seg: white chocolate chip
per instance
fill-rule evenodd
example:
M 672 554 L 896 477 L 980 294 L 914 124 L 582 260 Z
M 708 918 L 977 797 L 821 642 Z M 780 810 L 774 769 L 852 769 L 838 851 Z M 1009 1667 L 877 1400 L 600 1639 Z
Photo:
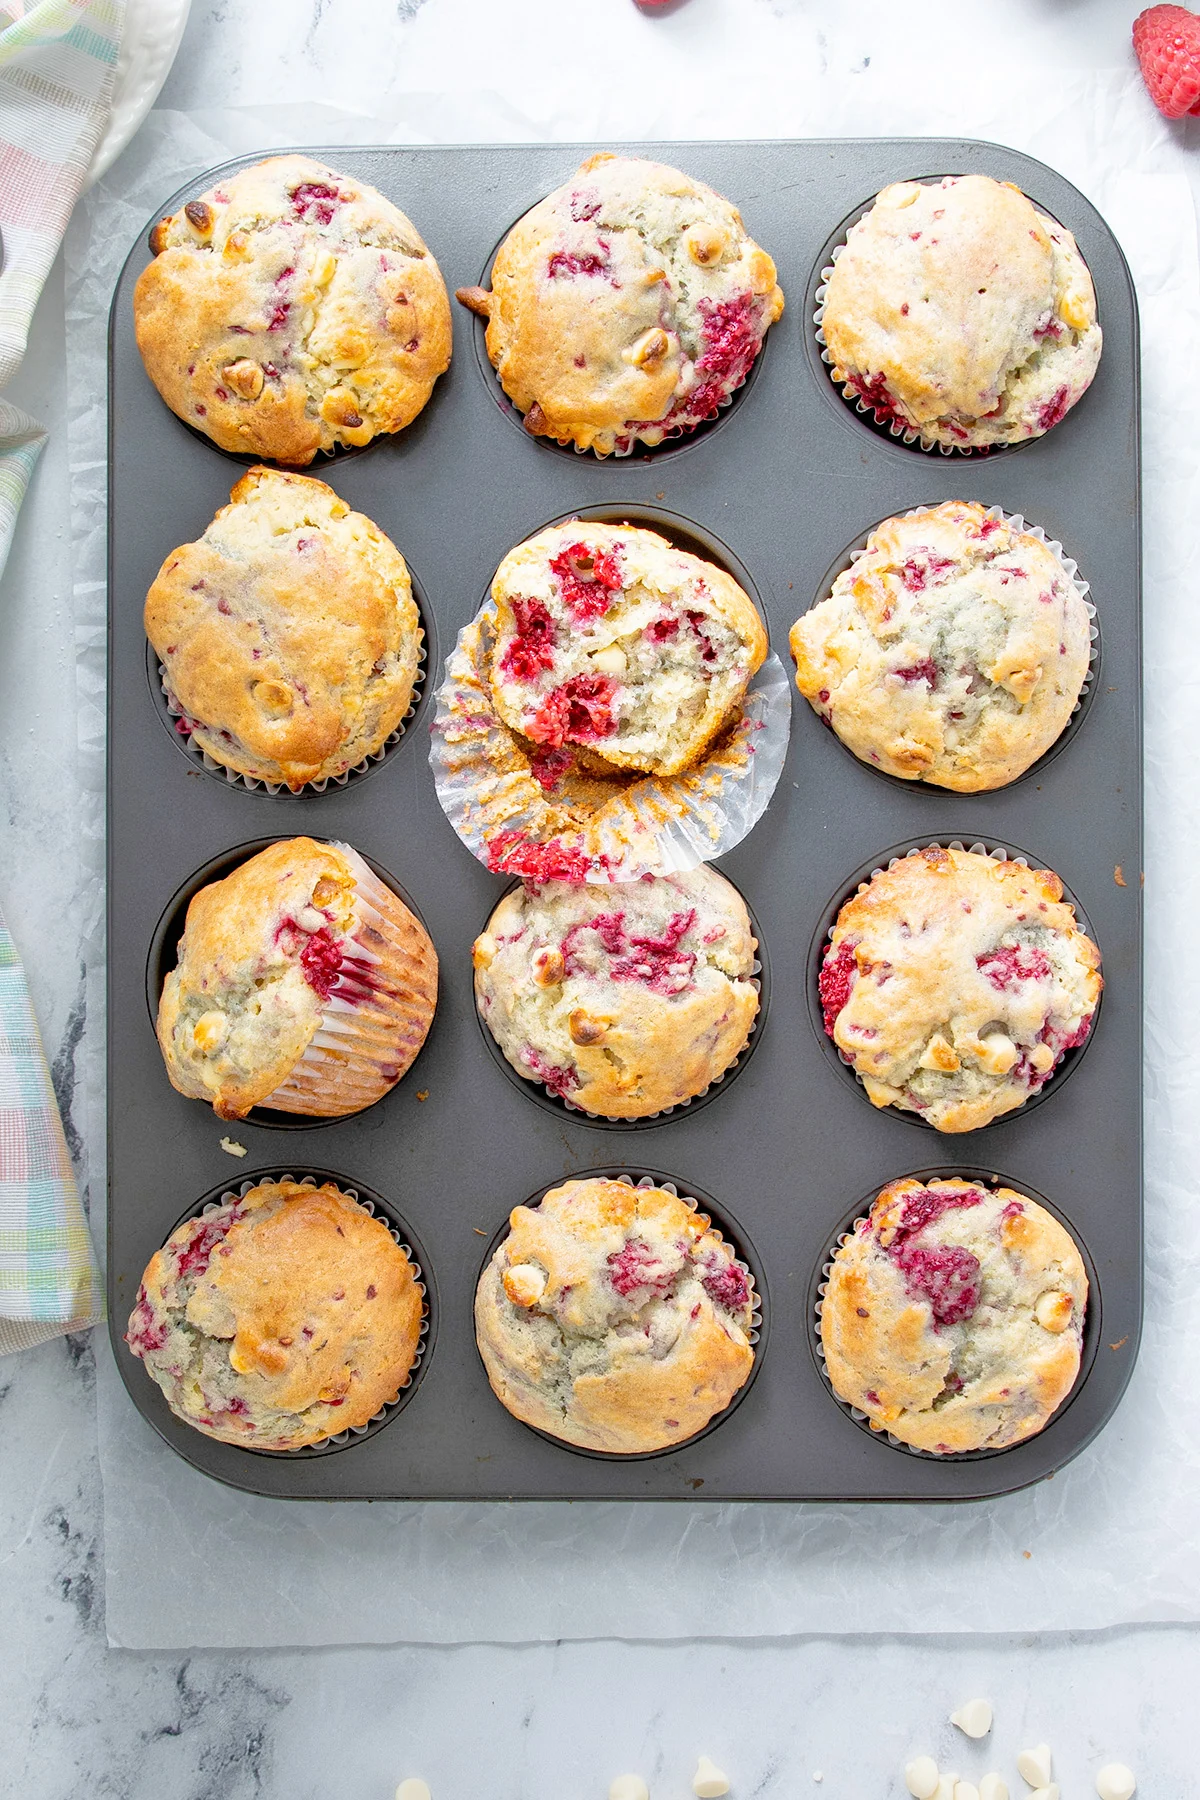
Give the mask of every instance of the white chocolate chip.
M 980 1784 L 980 1800 L 1009 1800 L 1009 1792 L 1007 1784 L 998 1773 L 989 1773 L 984 1776 Z
M 395 1800 L 431 1800 L 430 1790 L 426 1783 L 420 1778 L 411 1777 L 401 1781 L 396 1791 Z
M 1126 1765 L 1119 1763 L 1110 1763 L 1101 1768 L 1097 1773 L 1095 1785 L 1101 1800 L 1130 1800 L 1136 1789 L 1136 1780 L 1134 1774 Z
M 955 1784 L 953 1800 L 979 1800 L 979 1790 L 975 1785 L 967 1781 L 960 1781 Z
M 1051 1781 L 1052 1765 L 1052 1754 L 1049 1746 L 1043 1743 L 1019 1752 L 1017 1760 L 1018 1771 L 1027 1784 L 1035 1789 L 1046 1786 Z
M 716 1800 L 729 1793 L 730 1783 L 726 1776 L 707 1755 L 700 1755 L 693 1779 L 692 1786 L 694 1794 L 702 1800 Z
M 993 1720 L 993 1711 L 990 1703 L 986 1699 L 978 1698 L 967 1702 L 950 1715 L 950 1722 L 957 1726 L 970 1739 L 979 1739 L 987 1735 L 991 1729 Z
M 625 1774 L 615 1778 L 610 1785 L 608 1800 L 649 1800 L 649 1790 L 642 1777 L 635 1774 Z
M 1039 1787 L 1029 1796 L 1029 1800 L 1060 1800 L 1060 1788 L 1058 1782 L 1050 1782 L 1049 1784 Z
M 933 1800 L 954 1800 L 960 1783 L 956 1773 L 941 1775 Z
M 905 1782 L 910 1795 L 914 1796 L 914 1800 L 933 1800 L 938 1791 L 939 1783 L 939 1771 L 932 1757 L 923 1754 L 909 1762 L 905 1768 Z
M 1049 1290 L 1037 1300 L 1034 1310 L 1038 1324 L 1049 1333 L 1057 1334 L 1065 1330 L 1073 1315 L 1073 1303 L 1070 1295 L 1061 1290 Z
M 591 654 L 590 660 L 594 667 L 605 673 L 616 676 L 623 676 L 627 671 L 627 660 L 624 652 L 619 645 L 613 644 Z
M 522 1307 L 532 1307 L 544 1294 L 547 1284 L 547 1273 L 533 1264 L 517 1264 L 505 1270 L 502 1277 L 502 1284 L 509 1300 Z
M 245 1157 L 247 1153 L 247 1147 L 233 1140 L 227 1136 L 223 1136 L 220 1141 L 220 1146 L 226 1153 L 239 1158 Z

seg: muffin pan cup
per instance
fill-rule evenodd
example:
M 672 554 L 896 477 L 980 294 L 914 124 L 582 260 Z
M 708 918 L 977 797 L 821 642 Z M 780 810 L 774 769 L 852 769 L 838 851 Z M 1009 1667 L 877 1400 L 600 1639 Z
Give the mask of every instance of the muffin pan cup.
M 492 874 L 461 845 L 438 804 L 424 742 L 431 701 L 370 776 L 318 794 L 254 793 L 214 776 L 177 750 L 150 689 L 141 617 L 145 592 L 168 551 L 198 536 L 227 498 L 233 462 L 165 409 L 139 363 L 129 303 L 149 251 L 141 234 L 114 296 L 110 389 L 109 1294 L 112 1339 L 133 1402 L 179 1453 L 217 1480 L 283 1498 L 970 1499 L 1017 1489 L 1062 1467 L 1112 1416 L 1133 1364 L 1141 1319 L 1140 749 L 1138 348 L 1135 297 L 1117 243 L 1092 207 L 1054 171 L 1004 148 L 959 141 L 871 141 L 644 146 L 728 193 L 777 262 L 788 304 L 751 379 L 714 428 L 651 453 L 598 461 L 531 440 L 497 404 L 470 343 L 477 321 L 455 307 L 455 360 L 408 431 L 311 469 L 380 525 L 421 572 L 427 608 L 444 651 L 475 612 L 502 555 L 544 521 L 595 508 L 658 508 L 723 543 L 751 575 L 777 653 L 844 547 L 885 517 L 940 499 L 971 498 L 1034 521 L 1078 558 L 1103 624 L 1103 661 L 1080 729 L 1011 788 L 970 796 L 888 781 L 857 762 L 795 693 L 787 760 L 766 812 L 720 865 L 746 897 L 772 957 L 771 1005 L 735 1078 L 653 1125 L 652 1140 L 537 1102 L 497 1065 L 475 1019 L 470 945 L 510 878 Z M 430 931 L 442 967 L 438 1013 L 418 1061 L 390 1095 L 350 1120 L 229 1125 L 169 1088 L 146 1005 L 147 958 L 168 902 L 196 873 L 252 839 L 303 834 L 349 843 L 395 878 Z M 746 1233 L 769 1297 L 770 1345 L 740 1402 L 701 1438 L 650 1459 L 593 1458 L 539 1438 L 494 1400 L 475 1347 L 471 1307 L 484 1251 L 517 1203 L 605 1162 L 639 1176 L 652 1143 L 654 1167 Z M 1104 1002 L 1087 1049 L 1048 1083 L 1044 1100 L 950 1144 L 874 1111 L 809 1022 L 808 953 L 831 900 L 898 846 L 953 840 L 1019 849 L 1054 868 L 1085 911 L 1104 957 Z M 215 1442 L 177 1422 L 121 1338 L 144 1266 L 179 1217 L 205 1196 L 284 1166 L 380 1195 L 408 1227 L 437 1306 L 420 1373 L 394 1417 L 333 1453 L 270 1456 Z M 1068 1404 L 1040 1435 L 1000 1453 L 958 1461 L 901 1454 L 834 1403 L 813 1356 L 809 1285 L 851 1204 L 917 1164 L 958 1156 L 1052 1202 L 1089 1252 L 1104 1315 L 1092 1362 Z M 878 433 L 841 400 L 815 350 L 810 303 L 819 258 L 842 222 L 890 180 L 969 168 L 1013 181 L 1075 233 L 1096 282 L 1106 347 L 1093 388 L 1060 425 L 1013 456 L 930 458 Z M 594 146 L 320 149 L 315 153 L 395 197 L 423 231 L 450 287 L 473 284 L 506 225 L 567 176 Z M 212 174 L 200 174 L 174 204 L 203 191 Z

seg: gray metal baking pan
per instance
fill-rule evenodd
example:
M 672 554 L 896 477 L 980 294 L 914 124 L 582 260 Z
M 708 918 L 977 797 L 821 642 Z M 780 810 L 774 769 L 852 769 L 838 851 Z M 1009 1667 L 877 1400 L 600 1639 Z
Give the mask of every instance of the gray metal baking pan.
M 399 437 L 312 468 L 391 534 L 413 567 L 444 659 L 506 550 L 548 520 L 594 506 L 635 519 L 664 508 L 749 570 L 781 656 L 793 618 L 817 599 L 825 573 L 880 519 L 928 500 L 975 497 L 1036 521 L 1079 562 L 1103 621 L 1103 667 L 1086 714 L 1058 753 L 1006 791 L 967 797 L 900 784 L 859 764 L 797 697 L 787 767 L 764 819 L 723 865 L 755 910 L 772 968 L 771 1004 L 752 1053 L 707 1103 L 622 1132 L 539 1102 L 496 1065 L 474 1018 L 469 947 L 505 884 L 467 854 L 438 808 L 427 758 L 428 697 L 398 745 L 368 775 L 316 796 L 250 792 L 201 767 L 179 746 L 155 692 L 140 623 L 144 593 L 166 553 L 202 532 L 241 468 L 169 413 L 144 375 L 131 328 L 131 289 L 149 254 L 144 233 L 133 247 L 113 299 L 110 366 L 109 1297 L 113 1343 L 133 1402 L 175 1450 L 215 1479 L 278 1497 L 631 1498 L 692 1500 L 967 1499 L 1016 1490 L 1062 1467 L 1112 1416 L 1133 1365 L 1141 1317 L 1141 815 L 1138 333 L 1134 292 L 1117 242 L 1091 205 L 1055 171 L 1005 148 L 959 140 L 643 145 L 728 193 L 777 261 L 788 305 L 745 389 L 710 427 L 655 452 L 602 462 L 529 439 L 493 382 L 476 319 L 455 307 L 455 359 L 420 418 Z M 203 868 L 250 844 L 299 833 L 349 840 L 395 878 L 427 921 L 442 960 L 441 1003 L 426 1047 L 396 1091 L 358 1118 L 316 1126 L 251 1119 L 231 1130 L 168 1086 L 146 1008 L 148 965 L 171 932 L 170 907 Z M 214 1190 L 276 1170 L 326 1171 L 373 1194 L 420 1245 L 435 1314 L 418 1382 L 384 1425 L 321 1454 L 270 1456 L 212 1442 L 175 1420 L 121 1337 L 143 1266 L 174 1224 Z M 809 989 L 813 938 L 860 868 L 905 846 L 938 840 L 1005 846 L 1057 870 L 1087 913 L 1102 950 L 1107 987 L 1093 1039 L 1038 1104 L 959 1141 L 872 1109 L 813 1029 Z M 670 1453 L 634 1460 L 582 1456 L 519 1425 L 491 1395 L 473 1340 L 470 1304 L 483 1256 L 514 1204 L 593 1167 L 661 1174 L 706 1197 L 760 1274 L 765 1326 L 756 1380 L 714 1429 Z M 889 1178 L 935 1166 L 994 1174 L 1047 1197 L 1082 1241 L 1094 1277 L 1086 1368 L 1071 1399 L 1038 1437 L 1003 1452 L 958 1461 L 910 1455 L 865 1430 L 834 1401 L 813 1353 L 811 1293 L 835 1231 Z M 1014 181 L 1075 233 L 1095 279 L 1106 348 L 1093 389 L 1044 439 L 983 458 L 932 456 L 878 433 L 835 392 L 813 341 L 813 295 L 828 249 L 886 182 L 977 170 Z M 480 281 L 506 228 L 593 147 L 319 148 L 315 154 L 391 195 L 419 224 L 451 288 Z M 215 179 L 211 170 L 162 204 L 172 210 Z M 221 1150 L 223 1135 L 246 1145 L 241 1162 Z

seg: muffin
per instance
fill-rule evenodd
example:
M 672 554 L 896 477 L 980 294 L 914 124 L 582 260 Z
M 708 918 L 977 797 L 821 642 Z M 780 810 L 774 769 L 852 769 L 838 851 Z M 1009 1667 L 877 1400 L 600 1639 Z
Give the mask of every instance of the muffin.
M 581 1110 L 608 1117 L 641 1118 L 684 1103 L 717 1081 L 744 1049 L 754 1025 L 760 999 L 752 978 L 756 943 L 741 895 L 719 873 L 703 865 L 689 872 L 609 886 L 581 886 L 558 882 L 517 887 L 503 897 L 474 945 L 475 993 L 481 1016 L 509 1063 L 527 1080 L 536 1081 Z
M 1021 1106 L 1045 1084 L 1065 1052 L 1085 1043 L 1101 993 L 1099 949 L 1080 929 L 1056 875 L 974 852 L 933 846 L 905 856 L 871 878 L 840 910 L 820 972 L 819 988 L 826 1032 L 860 1076 L 873 1105 L 912 1111 L 943 1133 L 971 1131 Z
M 177 727 L 216 762 L 244 776 L 296 788 L 344 774 L 380 750 L 410 708 L 424 638 L 405 560 L 379 528 L 316 479 L 259 467 L 249 470 L 198 541 L 178 548 L 167 558 L 148 593 L 144 627 L 163 667 L 167 697 L 182 715 Z
M 523 416 L 527 431 L 603 455 L 628 453 L 637 441 L 654 446 L 713 417 L 748 376 L 769 327 L 782 313 L 784 302 L 772 258 L 747 236 L 737 209 L 709 187 L 663 164 L 602 152 L 587 159 L 569 182 L 540 201 L 510 230 L 493 262 L 492 289 L 458 289 L 458 299 L 487 319 L 486 348 L 506 393 Z
M 337 1187 L 267 1179 L 243 1195 L 180 1225 L 147 1266 L 125 1338 L 162 1390 L 173 1413 L 207 1436 L 258 1450 L 289 1451 L 365 1425 L 406 1386 L 418 1354 L 424 1303 L 418 1273 L 385 1224 Z
M 375 190 L 301 155 L 284 155 L 230 173 L 177 214 L 163 218 L 150 236 L 154 258 L 138 278 L 134 299 L 136 338 L 149 376 L 172 411 L 224 449 L 306 466 L 318 452 L 368 444 L 378 434 L 399 432 L 420 413 L 451 357 L 449 300 L 437 264 L 407 216 Z
M 619 1454 L 644 1454 L 686 1441 L 726 1408 L 752 1372 L 755 1297 L 749 1272 L 705 1217 L 668 1191 L 596 1177 L 570 1181 L 548 1192 L 537 1207 L 518 1206 L 510 1216 L 510 1230 L 481 1275 L 475 1298 L 476 1339 L 494 1394 L 513 1416 L 559 1440 L 584 1449 Z
M 170 1082 L 183 1095 L 208 1101 L 221 1119 L 241 1119 L 255 1106 L 312 1116 L 341 1117 L 367 1108 L 393 1087 L 415 1059 L 431 1024 L 437 1000 L 437 956 L 421 923 L 350 846 L 299 838 L 276 842 L 194 896 L 189 905 L 176 968 L 165 979 L 158 1010 L 157 1034 Z
M 735 715 L 768 649 L 767 635 L 753 602 L 728 573 L 643 528 L 572 520 L 539 533 L 507 554 L 491 586 L 498 619 L 489 679 L 499 718 L 535 745 L 549 776 L 555 779 L 578 746 L 603 767 L 671 776 L 693 766 Z
M 799 690 L 856 756 L 889 774 L 963 792 L 1000 788 L 1027 770 L 1060 737 L 1078 700 L 1089 669 L 1091 625 L 1084 596 L 1056 552 L 1037 534 L 1019 529 L 977 503 L 951 501 L 888 520 L 872 532 L 862 555 L 835 580 L 831 594 L 796 622 L 790 636 Z
M 826 282 L 821 323 L 835 381 L 874 411 L 876 419 L 917 435 L 926 446 L 981 448 L 1014 443 L 1042 435 L 1061 420 L 1091 384 L 1103 346 L 1091 276 L 1070 231 L 1044 215 L 1013 184 L 974 174 L 925 185 L 914 180 L 893 184 L 879 194 L 869 212 L 853 226 Z
M 1040 1205 L 1009 1188 L 987 1189 L 966 1180 L 905 1178 L 887 1185 L 834 1255 L 821 1307 L 820 1334 L 829 1378 L 837 1397 L 866 1414 L 871 1424 L 916 1449 L 943 1454 L 1006 1447 L 1038 1433 L 1071 1391 L 1079 1371 L 1088 1283 L 1079 1252 L 1068 1231 Z

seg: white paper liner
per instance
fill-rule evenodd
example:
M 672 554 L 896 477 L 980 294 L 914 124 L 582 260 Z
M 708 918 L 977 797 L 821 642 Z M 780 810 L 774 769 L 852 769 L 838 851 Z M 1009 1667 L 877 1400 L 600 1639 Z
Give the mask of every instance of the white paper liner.
M 1067 1056 L 1078 1059 L 1091 1044 L 1103 994 L 1102 989 L 1090 1016 L 1092 1023 L 1086 1040 L 1074 1050 L 1061 1052 L 1042 1082 L 1021 1105 L 988 1121 L 988 1125 L 1018 1118 L 1045 1097 Z M 999 862 L 1010 861 L 1029 867 L 1028 857 L 1023 854 L 1013 856 L 1002 846 L 989 847 L 980 840 L 967 844 L 958 839 L 946 840 L 939 839 L 910 849 L 901 856 L 893 856 L 885 866 L 889 870 L 908 858 L 919 856 L 923 849 L 939 848 L 980 854 Z M 882 1110 L 934 1132 L 939 1136 L 974 1136 L 976 1131 L 987 1129 L 987 1124 L 965 1134 L 944 1134 L 916 1110 L 890 1105 Z M 873 868 L 869 876 L 858 883 L 853 895 L 847 894 L 839 901 L 836 914 L 825 934 L 826 943 L 831 942 L 841 910 L 851 899 L 866 891 L 871 881 L 884 872 L 883 864 Z M 865 1084 L 851 1057 L 827 1035 L 821 1026 L 823 1040 L 836 1055 L 841 1064 L 852 1072 L 857 1086 L 865 1093 Z M 1078 928 L 1095 943 L 1090 921 L 1082 917 L 1078 902 L 1073 897 L 1066 903 L 1071 906 Z M 822 950 L 817 976 L 823 967 L 826 952 Z
M 257 1105 L 318 1118 L 346 1117 L 384 1097 L 380 1090 L 380 1067 L 399 1060 L 393 1046 L 382 1052 L 375 1038 L 364 1032 L 364 1021 L 373 1016 L 376 1023 L 401 1025 L 402 1017 L 398 1010 L 367 1001 L 345 999 L 334 989 L 325 1001 L 320 1026 L 285 1080 Z M 344 856 L 354 872 L 357 924 L 348 941 L 353 944 L 355 957 L 378 967 L 387 960 L 362 939 L 363 927 L 370 927 L 389 942 L 393 934 L 392 910 L 403 903 L 377 876 L 357 851 L 345 843 L 331 841 L 330 846 Z M 297 1071 L 309 1076 L 346 1103 L 332 1114 L 285 1102 L 305 1099 L 309 1084 L 296 1082 Z M 382 1092 L 387 1092 L 406 1074 L 422 1047 L 419 1043 L 399 1075 Z M 431 1014 L 421 1041 L 433 1020 Z
M 998 792 L 1020 780 L 1061 747 L 1065 736 L 1080 713 L 1093 685 L 1100 657 L 1100 631 L 1097 625 L 1097 607 L 1087 598 L 1091 584 L 1080 575 L 1077 562 L 1065 553 L 1062 543 L 1049 537 L 1043 528 L 1026 520 L 1021 514 L 1007 514 L 998 505 L 985 508 L 985 516 L 998 519 L 1014 532 L 1028 534 L 1040 541 L 1057 560 L 1063 572 L 1082 600 L 1089 620 L 1090 647 L 1087 667 L 1080 689 L 1067 720 L 1054 740 L 1024 770 L 996 788 L 973 790 L 951 790 L 918 778 L 904 784 L 916 788 L 927 788 L 954 793 Z M 877 773 L 900 781 L 855 752 L 849 745 L 844 745 L 859 763 Z M 928 506 L 911 508 L 895 517 L 909 519 L 942 502 L 931 502 Z M 854 564 L 866 554 L 867 546 L 863 545 L 850 552 L 850 565 Z M 831 587 L 807 610 L 811 611 L 830 597 Z M 873 527 L 870 537 L 889 519 Z M 835 729 L 834 734 L 844 743 Z
M 1080 1368 L 1069 1392 L 1036 1432 L 1009 1444 L 956 1452 L 941 1452 L 917 1447 L 898 1437 L 887 1428 L 873 1425 L 868 1414 L 839 1396 L 829 1374 L 821 1332 L 823 1305 L 834 1261 L 838 1252 L 852 1237 L 860 1224 L 869 1216 L 869 1211 L 859 1215 L 836 1236 L 823 1254 L 813 1321 L 816 1358 L 820 1373 L 839 1408 L 858 1425 L 867 1428 L 872 1436 L 909 1455 L 938 1462 L 970 1462 L 1001 1455 L 1029 1441 L 1061 1414 L 1076 1393 L 1084 1372 L 1082 1331 Z M 987 1181 L 971 1177 L 977 1186 L 988 1186 Z M 1088 1305 L 1092 1301 L 1089 1282 Z M 1086 1330 L 1086 1311 L 1082 1330 Z M 947 1178 L 930 1176 L 930 1180 Z
M 403 1252 L 412 1268 L 415 1283 L 422 1297 L 422 1316 L 412 1362 L 395 1399 L 387 1402 L 363 1425 L 349 1428 L 310 1445 L 267 1451 L 251 1443 L 238 1446 L 254 1453 L 275 1456 L 310 1456 L 344 1448 L 371 1432 L 396 1411 L 412 1386 L 426 1351 L 430 1320 L 427 1288 L 422 1278 L 423 1272 L 410 1245 L 406 1243 L 399 1229 L 386 1214 L 377 1214 L 373 1201 L 363 1198 L 354 1186 L 338 1184 L 339 1191 L 373 1217 L 379 1217 Z M 243 1180 L 237 1188 L 224 1190 L 219 1199 L 206 1204 L 191 1217 L 203 1217 L 232 1204 L 265 1182 L 281 1183 L 292 1182 L 302 1186 L 319 1186 L 329 1179 L 305 1173 L 297 1177 L 289 1172 L 268 1172 Z
M 831 249 L 829 263 L 822 267 L 814 296 L 815 306 L 812 318 L 821 360 L 829 369 L 830 381 L 845 401 L 853 405 L 859 414 L 872 420 L 875 427 L 902 441 L 907 447 L 915 447 L 926 453 L 940 452 L 943 456 L 984 457 L 995 452 L 1037 440 L 1033 438 L 983 444 L 949 444 L 926 438 L 920 430 L 891 415 L 887 408 L 878 407 L 850 391 L 833 374 L 834 357 L 827 347 L 823 326 L 828 281 L 833 272 L 833 265 L 844 250 L 849 233 L 872 209 L 875 203 L 873 199 L 846 229 L 846 237 Z M 920 185 L 937 185 L 942 177 L 924 182 Z M 1081 392 L 1071 404 L 1069 412 L 1082 396 Z
M 221 776 L 231 785 L 240 785 L 250 791 L 263 791 L 272 796 L 282 793 L 288 796 L 310 793 L 322 794 L 332 789 L 344 788 L 352 777 L 360 776 L 382 760 L 401 742 L 422 698 L 426 675 L 428 634 L 422 617 L 420 647 L 409 705 L 397 728 L 386 737 L 381 747 L 341 774 L 304 783 L 298 788 L 241 773 L 218 761 L 194 741 L 192 734 L 198 723 L 185 713 L 170 689 L 167 670 L 161 662 L 157 662 L 157 674 L 166 713 L 171 721 L 178 721 L 188 727 L 187 731 L 174 730 L 174 735 L 180 746 L 194 763 L 208 772 Z
M 790 681 L 777 656 L 770 652 L 749 687 L 738 722 L 697 768 L 675 777 L 589 778 L 587 801 L 570 806 L 541 790 L 518 740 L 495 712 L 487 673 L 498 613 L 491 597 L 460 633 L 437 695 L 430 754 L 438 800 L 457 834 L 474 856 L 499 873 L 600 884 L 688 870 L 726 854 L 745 838 L 767 807 L 784 765 L 791 720 Z

